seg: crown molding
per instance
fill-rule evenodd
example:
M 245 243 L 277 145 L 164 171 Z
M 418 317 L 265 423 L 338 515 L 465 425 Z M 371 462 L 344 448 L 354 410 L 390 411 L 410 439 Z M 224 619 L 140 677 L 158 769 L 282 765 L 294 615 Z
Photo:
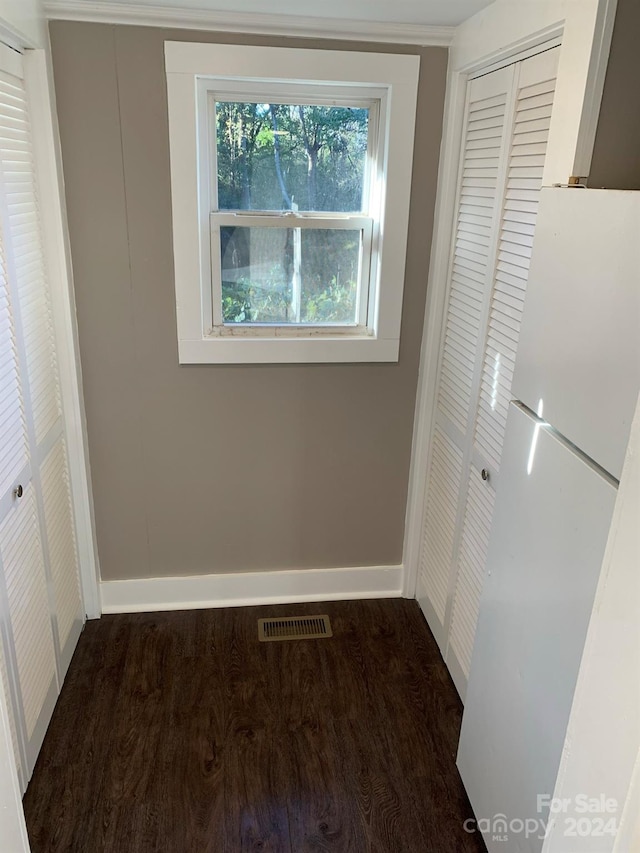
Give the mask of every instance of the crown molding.
M 288 36 L 306 38 L 320 38 L 427 46 L 449 46 L 456 28 L 452 27 L 397 23 L 374 22 L 332 18 L 224 11 L 220 11 L 118 2 L 101 2 L 97 0 L 44 0 L 44 12 L 49 20 L 67 20 L 225 32 Z

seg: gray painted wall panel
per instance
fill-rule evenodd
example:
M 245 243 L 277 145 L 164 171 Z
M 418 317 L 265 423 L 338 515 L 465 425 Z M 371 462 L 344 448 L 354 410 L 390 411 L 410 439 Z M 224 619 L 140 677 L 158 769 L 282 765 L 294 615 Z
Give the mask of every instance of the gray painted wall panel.
M 167 112 L 163 57 L 164 40 L 239 41 L 233 35 L 56 21 L 50 25 L 63 153 L 100 562 L 104 579 L 299 568 L 397 564 L 401 562 L 413 419 L 443 111 L 447 52 L 441 48 L 411 48 L 241 36 L 246 43 L 422 53 L 422 61 L 400 360 L 398 364 L 234 366 L 178 365 L 173 278 Z

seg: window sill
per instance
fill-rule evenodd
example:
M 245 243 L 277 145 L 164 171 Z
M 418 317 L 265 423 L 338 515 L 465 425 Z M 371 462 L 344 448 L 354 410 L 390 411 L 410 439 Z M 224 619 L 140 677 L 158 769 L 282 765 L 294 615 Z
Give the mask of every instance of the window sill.
M 273 337 L 214 337 L 179 341 L 179 364 L 238 364 L 323 363 L 398 362 L 399 339 L 380 339 L 368 336 L 323 335 L 318 337 L 293 338 Z

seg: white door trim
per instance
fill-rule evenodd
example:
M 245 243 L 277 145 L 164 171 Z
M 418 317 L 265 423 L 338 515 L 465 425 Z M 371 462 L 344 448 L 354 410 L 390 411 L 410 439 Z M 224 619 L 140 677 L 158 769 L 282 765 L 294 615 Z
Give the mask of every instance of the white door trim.
M 499 6 L 504 17 L 507 12 L 502 4 L 494 4 L 458 28 L 450 53 L 432 250 L 428 276 L 428 285 L 416 405 L 403 556 L 405 571 L 403 595 L 408 598 L 419 598 L 418 581 L 423 516 L 430 457 L 429 451 L 435 420 L 435 397 L 442 333 L 444 328 L 449 270 L 467 85 L 469 79 L 531 56 L 562 43 L 560 74 L 566 75 L 559 85 L 561 105 L 553 120 L 543 185 L 548 185 L 556 175 L 565 183 L 575 171 L 561 172 L 568 161 L 587 175 L 593 148 L 616 10 L 617 0 L 586 0 L 593 15 L 585 14 L 586 5 L 577 13 L 563 0 L 539 5 L 546 7 L 524 23 L 525 31 L 513 38 L 518 29 L 517 21 L 509 21 L 497 35 L 489 16 L 500 14 L 492 7 Z M 580 110 L 578 135 L 567 132 L 562 98 L 567 100 L 572 81 L 585 96 Z M 584 47 L 590 31 L 592 40 L 589 51 Z M 555 152 L 549 153 L 555 131 Z M 567 151 L 573 138 L 575 149 Z M 490 43 L 498 37 L 498 45 Z
M 594 147 L 611 46 L 618 0 L 602 0 L 599 6 L 587 85 L 587 89 L 577 141 L 573 174 L 580 176 L 589 176 Z
M 52 311 L 58 358 L 60 384 L 80 571 L 85 612 L 88 618 L 98 618 L 101 614 L 98 562 L 83 398 L 68 234 L 61 177 L 62 171 L 50 56 L 47 50 L 37 49 L 24 52 L 25 83 L 30 101 L 32 131 L 38 188 L 41 202 L 41 219 L 43 234 L 43 248 L 49 276 Z

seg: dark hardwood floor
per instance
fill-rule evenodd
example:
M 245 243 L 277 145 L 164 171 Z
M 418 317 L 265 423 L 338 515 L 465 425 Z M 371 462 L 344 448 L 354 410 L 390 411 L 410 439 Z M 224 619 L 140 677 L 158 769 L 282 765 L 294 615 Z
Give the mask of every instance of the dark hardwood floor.
M 24 802 L 33 853 L 75 851 L 85 853 L 230 853 L 256 851 L 263 853 L 462 853 L 486 850 L 478 835 L 466 833 L 462 823 L 472 814 L 454 763 L 462 706 L 417 604 L 400 599 L 112 616 L 88 623 L 79 643 Z M 334 633 L 333 639 L 258 643 L 257 617 L 329 613 Z

